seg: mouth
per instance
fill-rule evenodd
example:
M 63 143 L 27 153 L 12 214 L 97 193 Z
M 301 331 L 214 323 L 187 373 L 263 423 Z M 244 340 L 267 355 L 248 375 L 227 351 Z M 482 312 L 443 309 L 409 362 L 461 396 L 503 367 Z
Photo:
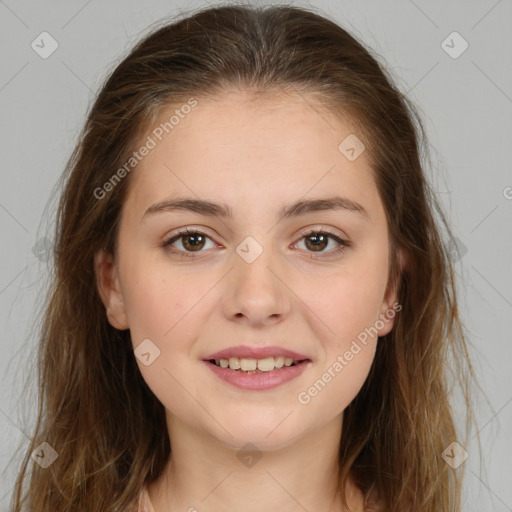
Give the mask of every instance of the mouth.
M 310 362 L 310 359 L 296 359 L 282 355 L 278 356 L 262 358 L 263 359 L 247 358 L 241 358 L 235 357 L 214 359 L 214 358 L 206 360 L 209 363 L 217 367 L 231 370 L 238 373 L 253 374 L 258 374 L 276 371 L 281 371 L 286 368 L 298 366 Z
M 274 351 L 275 356 L 269 355 L 269 349 L 258 350 L 258 357 L 253 350 L 248 354 L 246 350 L 236 349 L 231 349 L 213 354 L 202 361 L 211 370 L 215 376 L 232 386 L 245 391 L 268 391 L 286 384 L 297 378 L 306 371 L 312 362 L 310 359 L 283 349 Z M 238 358 L 233 354 L 234 350 L 238 352 Z

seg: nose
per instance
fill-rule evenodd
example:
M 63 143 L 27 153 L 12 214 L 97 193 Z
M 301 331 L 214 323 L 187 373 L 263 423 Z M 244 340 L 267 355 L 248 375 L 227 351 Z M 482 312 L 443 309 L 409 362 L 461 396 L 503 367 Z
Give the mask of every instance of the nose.
M 289 314 L 291 306 L 291 291 L 286 285 L 286 279 L 278 264 L 274 252 L 270 249 L 265 248 L 255 260 L 245 259 L 237 254 L 234 257 L 234 266 L 226 282 L 226 291 L 224 295 L 223 308 L 225 316 L 232 321 L 242 322 L 256 326 L 275 324 L 284 320 Z

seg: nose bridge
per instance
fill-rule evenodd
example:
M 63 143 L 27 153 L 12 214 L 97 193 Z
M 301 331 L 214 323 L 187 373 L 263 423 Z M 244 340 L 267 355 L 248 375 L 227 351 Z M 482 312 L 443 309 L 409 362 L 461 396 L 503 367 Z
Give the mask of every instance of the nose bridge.
M 277 266 L 275 252 L 271 242 L 271 237 L 263 235 L 258 235 L 257 238 L 250 236 L 246 237 L 236 248 L 235 264 L 234 273 L 235 285 L 248 285 L 254 289 L 263 288 L 274 287 L 276 278 L 269 268 Z
M 286 288 L 279 278 L 279 264 L 277 260 L 277 253 L 271 243 L 271 237 L 260 235 L 261 243 L 252 236 L 247 237 L 237 246 L 234 258 L 234 268 L 230 275 L 229 289 L 225 303 L 226 313 L 231 316 L 241 313 L 251 320 L 263 321 L 270 316 L 281 315 L 287 312 L 289 305 Z

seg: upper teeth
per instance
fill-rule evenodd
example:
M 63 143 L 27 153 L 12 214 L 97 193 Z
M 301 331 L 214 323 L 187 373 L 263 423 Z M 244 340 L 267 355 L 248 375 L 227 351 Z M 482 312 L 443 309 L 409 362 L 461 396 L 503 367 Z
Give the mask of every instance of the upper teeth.
M 271 371 L 277 368 L 281 368 L 284 366 L 291 366 L 293 362 L 293 358 L 280 356 L 276 357 L 271 357 L 263 359 L 241 358 L 232 357 L 228 359 L 215 360 L 215 364 L 223 368 L 227 368 L 228 367 L 233 370 L 253 371 L 257 369 L 261 371 Z

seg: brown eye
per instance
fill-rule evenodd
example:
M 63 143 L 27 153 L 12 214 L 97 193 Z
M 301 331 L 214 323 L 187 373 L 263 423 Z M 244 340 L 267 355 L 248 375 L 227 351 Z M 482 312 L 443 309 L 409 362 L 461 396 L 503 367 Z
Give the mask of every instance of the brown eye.
M 321 251 L 325 249 L 328 245 L 329 237 L 322 233 L 313 233 L 305 237 L 306 241 L 306 246 L 314 251 Z
M 208 240 L 212 241 L 212 246 L 215 246 L 210 237 L 199 231 L 191 230 L 187 228 L 178 232 L 169 239 L 163 242 L 162 247 L 169 251 L 185 257 L 190 256 L 196 256 L 192 253 L 199 253 L 204 252 L 203 250 Z
M 304 241 L 305 250 L 310 253 L 310 257 L 319 257 L 336 255 L 344 251 L 351 243 L 328 231 L 322 230 L 314 230 L 302 234 L 302 238 L 300 242 Z M 328 249 L 331 241 L 336 242 L 334 248 Z M 318 253 L 318 256 L 317 256 L 312 253 Z
M 192 234 L 183 235 L 179 238 L 182 238 L 182 242 L 184 249 L 192 251 L 201 250 L 204 246 L 205 242 L 205 238 L 202 234 L 198 233 L 194 233 Z

